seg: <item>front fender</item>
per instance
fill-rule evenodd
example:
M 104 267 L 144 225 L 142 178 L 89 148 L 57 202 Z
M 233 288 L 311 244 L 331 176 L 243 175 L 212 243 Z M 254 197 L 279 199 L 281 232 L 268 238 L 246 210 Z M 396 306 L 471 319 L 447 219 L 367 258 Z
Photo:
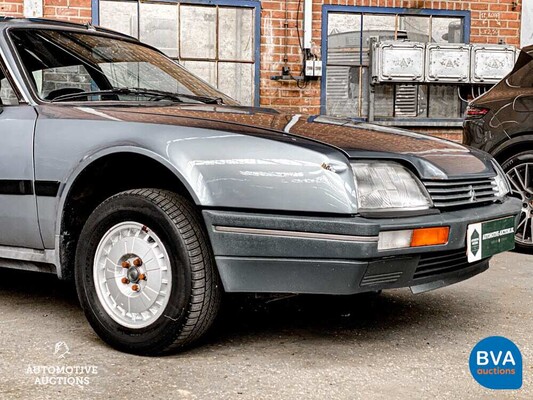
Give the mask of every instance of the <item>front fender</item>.
M 69 192 L 80 173 L 97 160 L 105 156 L 122 152 L 132 152 L 152 158 L 166 167 L 181 181 L 199 207 L 258 209 L 297 212 L 352 214 L 356 213 L 356 197 L 354 180 L 348 159 L 342 152 L 327 146 L 296 138 L 279 141 L 249 135 L 199 128 L 111 121 L 82 121 L 39 118 L 37 126 L 35 152 L 37 180 L 61 182 L 57 199 L 38 199 L 44 228 L 50 233 L 52 226 L 56 236 L 60 234 L 62 214 Z
M 173 141 L 167 145 L 167 156 L 175 168 L 186 180 L 198 198 L 200 206 L 211 207 L 276 210 L 280 211 L 326 213 L 352 214 L 356 212 L 356 197 L 354 180 L 348 159 L 339 151 L 321 145 L 311 146 L 296 145 L 288 141 L 276 141 L 254 136 L 218 132 L 207 138 L 202 135 Z
M 93 163 L 106 156 L 122 153 L 132 153 L 145 156 L 158 162 L 171 171 L 181 182 L 187 189 L 196 204 L 199 204 L 199 200 L 187 181 L 176 169 L 171 162 L 153 151 L 136 146 L 128 145 L 122 145 L 118 146 L 114 146 L 99 150 L 83 158 L 80 163 L 76 165 L 68 172 L 66 180 L 61 186 L 58 194 L 59 198 L 57 214 L 57 233 L 59 236 L 61 227 L 63 211 L 70 192 L 78 177 Z

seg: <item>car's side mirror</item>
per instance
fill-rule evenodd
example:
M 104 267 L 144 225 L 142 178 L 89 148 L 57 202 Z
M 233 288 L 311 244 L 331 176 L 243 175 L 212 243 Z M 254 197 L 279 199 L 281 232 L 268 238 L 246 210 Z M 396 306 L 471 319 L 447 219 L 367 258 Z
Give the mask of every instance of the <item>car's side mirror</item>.
M 533 95 L 522 95 L 516 97 L 513 102 L 513 110 L 517 112 L 533 112 Z

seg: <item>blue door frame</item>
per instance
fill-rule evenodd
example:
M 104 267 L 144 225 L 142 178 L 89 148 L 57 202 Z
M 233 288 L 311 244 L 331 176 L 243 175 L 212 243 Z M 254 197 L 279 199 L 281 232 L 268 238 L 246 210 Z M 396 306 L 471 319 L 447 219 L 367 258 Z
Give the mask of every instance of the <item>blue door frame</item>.
M 250 8 L 254 9 L 255 26 L 254 27 L 254 92 L 254 105 L 258 107 L 260 103 L 260 36 L 261 12 L 261 5 L 259 0 L 155 0 L 152 2 L 167 3 L 195 4 L 199 5 L 228 6 Z M 99 0 L 91 0 L 92 23 L 95 25 L 99 24 L 100 17 L 99 12 Z M 133 2 L 137 0 L 129 0 Z
M 375 14 L 398 14 L 414 16 L 429 16 L 431 15 L 445 17 L 458 17 L 463 19 L 463 35 L 465 43 L 470 43 L 470 30 L 471 24 L 470 15 L 470 11 L 456 10 L 421 9 L 401 8 L 371 7 L 359 6 L 323 5 L 322 10 L 321 40 L 322 68 L 321 90 L 320 101 L 320 114 L 326 114 L 326 89 L 328 42 L 328 12 L 348 13 Z

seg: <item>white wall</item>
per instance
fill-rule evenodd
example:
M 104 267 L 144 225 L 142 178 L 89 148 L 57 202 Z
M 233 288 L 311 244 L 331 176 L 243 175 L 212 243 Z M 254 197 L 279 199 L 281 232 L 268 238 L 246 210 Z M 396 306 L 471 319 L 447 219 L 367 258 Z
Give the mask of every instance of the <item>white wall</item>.
M 24 17 L 31 18 L 39 18 L 43 16 L 43 0 L 24 0 Z
M 533 0 L 526 0 L 522 2 L 522 10 L 521 33 L 521 40 L 520 42 L 522 47 L 529 45 L 533 45 Z

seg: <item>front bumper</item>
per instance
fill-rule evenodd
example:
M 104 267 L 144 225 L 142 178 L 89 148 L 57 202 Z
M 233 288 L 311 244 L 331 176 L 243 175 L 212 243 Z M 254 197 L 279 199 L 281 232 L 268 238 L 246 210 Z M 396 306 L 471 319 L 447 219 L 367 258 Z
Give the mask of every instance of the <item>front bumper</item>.
M 426 291 L 461 281 L 488 269 L 489 258 L 470 264 L 466 261 L 466 240 L 467 226 L 472 223 L 486 221 L 518 214 L 522 205 L 517 199 L 508 198 L 504 202 L 473 208 L 415 217 L 370 219 L 361 217 L 336 218 L 332 217 L 308 217 L 212 210 L 204 210 L 203 213 L 221 278 L 226 292 L 351 294 L 392 288 L 411 287 L 414 292 Z M 436 246 L 378 251 L 378 236 L 380 231 L 410 229 L 435 226 L 450 226 L 449 244 Z

